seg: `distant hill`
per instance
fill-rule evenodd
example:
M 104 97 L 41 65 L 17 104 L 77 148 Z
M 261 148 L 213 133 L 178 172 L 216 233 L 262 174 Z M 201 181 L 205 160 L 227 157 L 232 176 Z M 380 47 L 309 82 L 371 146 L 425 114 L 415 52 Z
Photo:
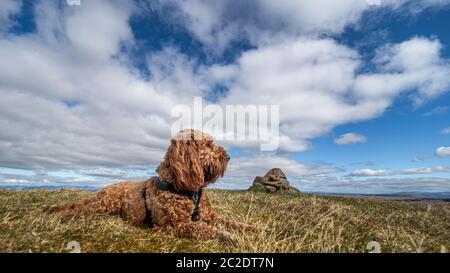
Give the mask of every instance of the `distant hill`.
M 450 202 L 450 192 L 434 192 L 429 193 L 417 192 L 403 192 L 392 194 L 357 194 L 347 193 L 349 194 L 343 193 L 329 193 L 317 192 L 313 194 L 324 196 L 338 196 L 349 197 L 368 198 L 381 199 L 402 200 L 404 201 L 408 200 L 412 201 L 429 200 L 437 200 L 439 201 Z
M 0 186 L 0 189 L 17 190 L 60 190 L 62 189 L 73 190 L 97 191 L 103 187 L 90 186 L 78 185 L 71 185 L 70 187 L 52 186 L 37 186 L 27 185 L 23 185 L 21 186 Z

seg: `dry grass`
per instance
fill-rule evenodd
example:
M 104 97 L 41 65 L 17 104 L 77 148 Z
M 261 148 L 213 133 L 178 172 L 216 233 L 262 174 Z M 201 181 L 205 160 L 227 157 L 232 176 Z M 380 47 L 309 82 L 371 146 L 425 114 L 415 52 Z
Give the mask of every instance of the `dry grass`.
M 218 212 L 226 218 L 256 223 L 260 231 L 254 233 L 232 232 L 231 236 L 237 241 L 237 246 L 227 246 L 215 240 L 197 241 L 172 237 L 147 229 L 134 227 L 124 222 L 119 217 L 89 217 L 65 218 L 58 215 L 48 215 L 42 212 L 43 207 L 56 204 L 81 200 L 92 194 L 84 191 L 20 191 L 0 190 L 0 252 L 64 252 L 68 241 L 76 241 L 81 244 L 82 252 L 366 252 L 367 242 L 376 241 L 380 243 L 382 252 L 439 252 L 450 248 L 450 205 L 442 203 L 405 202 L 332 197 L 320 197 L 302 194 L 280 194 L 270 195 L 265 193 L 209 190 L 209 194 Z

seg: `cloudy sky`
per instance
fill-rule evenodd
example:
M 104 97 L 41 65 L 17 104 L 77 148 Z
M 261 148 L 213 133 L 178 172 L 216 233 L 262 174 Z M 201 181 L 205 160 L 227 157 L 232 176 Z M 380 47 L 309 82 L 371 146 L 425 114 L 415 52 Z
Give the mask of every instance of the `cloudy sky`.
M 221 188 L 240 189 L 248 187 L 256 175 L 263 175 L 274 166 L 282 168 L 296 187 L 310 192 L 362 193 L 433 192 L 450 191 L 450 35 L 450 0 L 350 0 L 208 1 L 82 0 L 79 6 L 68 5 L 65 0 L 0 0 L 0 183 L 2 187 L 54 186 L 61 187 L 98 187 L 124 179 L 143 179 L 154 174 L 155 166 L 160 162 L 169 143 L 173 121 L 171 110 L 177 104 L 192 105 L 194 97 L 203 97 L 207 103 L 255 105 L 271 104 L 280 106 L 280 148 L 273 152 L 260 152 L 259 147 L 238 141 L 223 143 L 232 157 L 226 177 L 214 186 Z

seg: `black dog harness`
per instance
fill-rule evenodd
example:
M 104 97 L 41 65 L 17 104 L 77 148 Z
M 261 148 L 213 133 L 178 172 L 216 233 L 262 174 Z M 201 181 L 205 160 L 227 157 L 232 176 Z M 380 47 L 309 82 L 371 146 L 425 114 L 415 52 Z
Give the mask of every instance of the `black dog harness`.
M 178 191 L 173 187 L 171 183 L 164 181 L 157 177 L 155 182 L 155 186 L 160 190 L 168 191 L 172 193 L 177 194 L 184 196 L 188 198 L 192 201 L 194 205 L 194 209 L 192 217 L 192 221 L 197 221 L 200 216 L 200 207 L 199 207 L 202 195 L 203 188 L 197 191 Z M 147 214 L 144 223 L 152 227 L 153 226 L 152 221 L 151 212 L 147 206 L 146 199 L 147 187 L 146 187 L 143 194 L 145 207 Z

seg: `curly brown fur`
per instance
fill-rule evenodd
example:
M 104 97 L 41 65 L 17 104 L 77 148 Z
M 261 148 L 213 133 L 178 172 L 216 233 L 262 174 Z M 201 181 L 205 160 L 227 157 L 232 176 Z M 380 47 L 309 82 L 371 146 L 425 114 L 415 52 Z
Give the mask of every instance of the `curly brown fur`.
M 138 226 L 144 226 L 148 210 L 151 212 L 152 223 L 155 228 L 163 229 L 173 235 L 200 239 L 219 238 L 223 240 L 230 239 L 226 235 L 215 228 L 214 223 L 222 223 L 226 228 L 248 230 L 254 227 L 241 223 L 222 219 L 214 210 L 206 192 L 203 193 L 199 206 L 200 210 L 200 218 L 195 221 L 191 220 L 194 210 L 194 204 L 187 196 L 160 189 L 155 186 L 156 176 L 144 182 L 123 182 L 106 187 L 91 198 L 77 204 L 67 204 L 50 208 L 47 212 L 59 212 L 67 214 L 118 214 L 131 223 Z M 212 138 L 207 134 L 193 130 L 183 130 L 173 138 L 163 161 L 156 170 L 161 180 L 171 183 L 174 189 L 180 192 L 197 191 L 216 181 L 224 175 L 229 158 L 224 148 L 215 144 Z

